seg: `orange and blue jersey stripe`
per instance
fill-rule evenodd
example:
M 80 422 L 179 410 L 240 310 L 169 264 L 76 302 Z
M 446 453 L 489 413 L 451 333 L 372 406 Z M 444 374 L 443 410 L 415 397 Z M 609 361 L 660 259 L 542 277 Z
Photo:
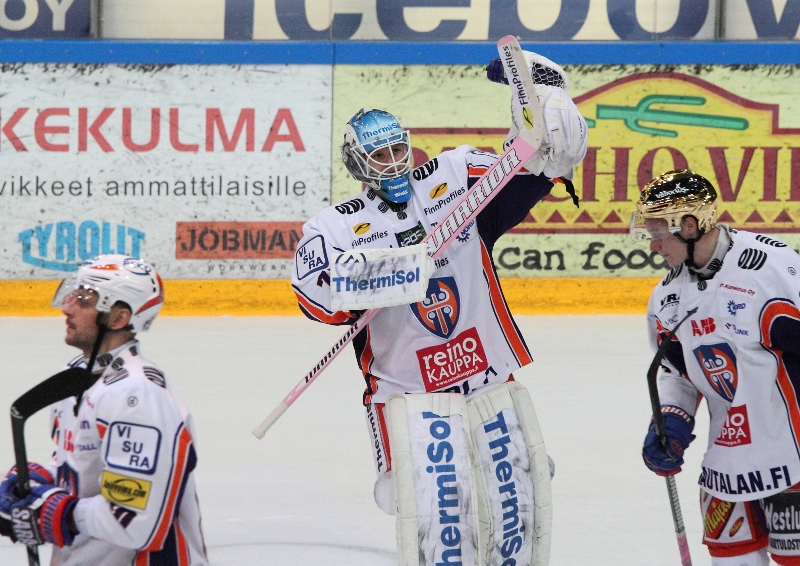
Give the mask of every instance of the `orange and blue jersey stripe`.
M 512 317 L 502 292 L 499 281 L 493 265 L 491 256 L 482 240 L 481 243 L 481 252 L 484 276 L 487 282 L 490 296 L 491 305 L 506 341 L 520 366 L 525 366 L 533 361 L 529 350 L 523 339 L 522 335 Z
M 800 395 L 800 375 L 793 375 L 787 367 L 784 358 L 782 350 L 775 345 L 776 337 L 774 325 L 782 318 L 791 320 L 800 325 L 800 312 L 793 303 L 785 299 L 774 299 L 766 304 L 762 309 L 759 322 L 762 345 L 775 356 L 777 363 L 777 385 L 786 405 L 796 447 L 800 454 L 800 406 L 798 402 Z
M 298 290 L 294 287 L 294 291 L 297 298 L 300 309 L 310 319 L 327 324 L 335 325 L 352 324 L 357 317 L 342 311 L 336 312 L 332 312 L 324 308 L 320 305 L 312 301 Z
M 196 457 L 190 433 L 185 425 L 181 425 L 176 435 L 176 441 L 173 449 L 172 470 L 160 513 L 148 543 L 142 552 L 153 552 L 163 549 L 169 536 L 175 536 L 173 531 L 176 527 L 177 513 L 188 476 L 193 470 L 196 464 Z

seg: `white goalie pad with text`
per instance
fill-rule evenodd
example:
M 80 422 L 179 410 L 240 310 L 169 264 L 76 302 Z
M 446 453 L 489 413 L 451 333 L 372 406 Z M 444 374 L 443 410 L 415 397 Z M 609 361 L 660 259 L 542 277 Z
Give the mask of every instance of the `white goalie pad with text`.
M 434 264 L 428 252 L 427 244 L 422 243 L 411 246 L 396 248 L 354 249 L 335 256 L 331 271 L 331 306 L 334 311 L 372 309 L 414 303 L 424 299 L 430 275 L 434 270 Z
M 398 563 L 403 566 L 458 564 L 462 566 L 546 566 L 549 562 L 552 502 L 548 459 L 533 404 L 526 389 L 515 381 L 491 388 L 467 400 L 461 394 L 441 393 L 393 396 L 387 404 L 387 423 L 393 457 L 397 533 Z
M 469 430 L 467 426 L 466 403 L 462 395 L 451 393 L 435 393 L 393 396 L 387 404 L 388 427 L 392 451 L 397 511 L 396 515 L 398 564 L 402 566 L 421 566 L 439 564 L 459 564 L 465 566 L 477 566 L 479 554 L 477 535 L 478 516 L 471 473 Z
M 478 490 L 479 515 L 481 529 L 479 539 L 486 542 L 485 566 L 543 566 L 549 563 L 552 516 L 552 499 L 548 458 L 533 403 L 524 385 L 511 381 L 479 393 L 467 401 L 473 443 L 473 474 Z

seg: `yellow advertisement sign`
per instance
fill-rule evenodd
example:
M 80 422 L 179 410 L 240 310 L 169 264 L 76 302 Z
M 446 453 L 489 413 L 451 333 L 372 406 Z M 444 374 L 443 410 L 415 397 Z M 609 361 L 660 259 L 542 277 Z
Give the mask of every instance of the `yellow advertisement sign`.
M 751 101 L 704 80 L 681 73 L 648 72 L 630 75 L 577 97 L 576 101 L 589 126 L 589 149 L 583 162 L 576 170 L 575 184 L 581 197 L 580 209 L 563 205 L 570 197 L 557 190 L 534 208 L 513 233 L 559 234 L 626 233 L 632 207 L 641 188 L 654 177 L 671 169 L 690 168 L 707 177 L 719 189 L 719 220 L 744 229 L 792 232 L 800 231 L 800 129 L 779 128 L 779 106 Z M 485 150 L 497 151 L 507 130 L 500 128 L 412 128 L 416 163 L 421 163 L 447 149 L 466 143 Z
M 556 227 L 553 217 L 557 211 L 551 203 L 544 203 L 534 211 L 533 218 L 557 231 L 569 230 L 579 232 L 624 230 L 631 208 L 629 203 L 637 198 L 640 188 L 653 177 L 671 169 L 690 168 L 707 177 L 719 192 L 719 220 L 747 230 L 779 232 L 796 232 L 800 226 L 800 129 L 779 127 L 779 105 L 756 102 L 698 77 L 676 72 L 644 72 L 630 75 L 579 96 L 576 100 L 590 127 L 590 149 L 582 164 L 580 182 L 583 212 L 564 215 L 562 228 Z M 735 81 L 742 91 L 746 81 Z M 531 223 L 527 228 L 539 228 Z
M 575 170 L 574 184 L 582 202 L 575 208 L 562 185 L 556 185 L 550 195 L 535 206 L 521 223 L 497 242 L 492 253 L 501 277 L 659 277 L 666 273 L 666 264 L 643 243 L 634 243 L 626 236 L 629 220 L 641 187 L 652 178 L 671 169 L 688 167 L 707 177 L 719 192 L 719 220 L 741 229 L 774 234 L 796 249 L 800 244 L 800 126 L 798 105 L 788 93 L 800 90 L 800 67 L 683 66 L 673 68 L 584 65 L 566 68 L 571 80 L 570 90 L 589 127 L 589 149 L 583 162 Z M 334 124 L 343 123 L 352 115 L 353 100 L 368 100 L 378 107 L 394 112 L 410 132 L 416 166 L 444 151 L 464 144 L 499 153 L 508 130 L 508 88 L 487 81 L 482 72 L 471 67 L 368 66 L 335 70 Z M 351 195 L 359 189 L 334 156 L 334 202 Z

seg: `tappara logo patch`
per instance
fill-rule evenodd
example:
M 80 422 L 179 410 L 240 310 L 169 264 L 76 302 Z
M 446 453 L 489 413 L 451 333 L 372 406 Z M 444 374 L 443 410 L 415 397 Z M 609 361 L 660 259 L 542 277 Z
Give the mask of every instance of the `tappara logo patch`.
M 738 381 L 738 376 L 736 364 L 736 358 L 730 346 L 724 342 L 719 344 L 698 346 L 694 351 L 695 356 L 709 384 L 720 397 L 732 403 L 735 394 Z
M 426 390 L 429 392 L 438 390 L 461 381 L 479 373 L 485 372 L 488 367 L 486 356 L 476 329 L 473 327 L 461 333 L 453 339 L 443 344 L 422 349 L 417 351 L 418 360 Z
M 726 420 L 715 443 L 722 446 L 731 447 L 743 445 L 751 443 L 751 439 L 746 405 L 736 407 L 732 406 L 729 408 Z
M 450 338 L 457 324 L 460 312 L 460 297 L 454 277 L 430 278 L 426 294 L 426 298 L 422 301 L 409 305 L 418 320 L 431 333 L 441 338 Z

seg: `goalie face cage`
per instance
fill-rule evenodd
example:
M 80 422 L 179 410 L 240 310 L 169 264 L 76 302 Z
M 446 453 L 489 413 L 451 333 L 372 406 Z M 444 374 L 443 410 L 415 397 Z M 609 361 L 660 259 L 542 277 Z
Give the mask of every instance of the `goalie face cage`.
M 403 129 L 393 115 L 381 110 L 364 108 L 349 120 L 345 128 L 344 141 L 340 149 L 343 161 L 349 173 L 356 179 L 379 191 L 391 201 L 396 203 L 407 202 L 411 196 L 408 178 L 412 163 L 412 154 L 409 132 Z

